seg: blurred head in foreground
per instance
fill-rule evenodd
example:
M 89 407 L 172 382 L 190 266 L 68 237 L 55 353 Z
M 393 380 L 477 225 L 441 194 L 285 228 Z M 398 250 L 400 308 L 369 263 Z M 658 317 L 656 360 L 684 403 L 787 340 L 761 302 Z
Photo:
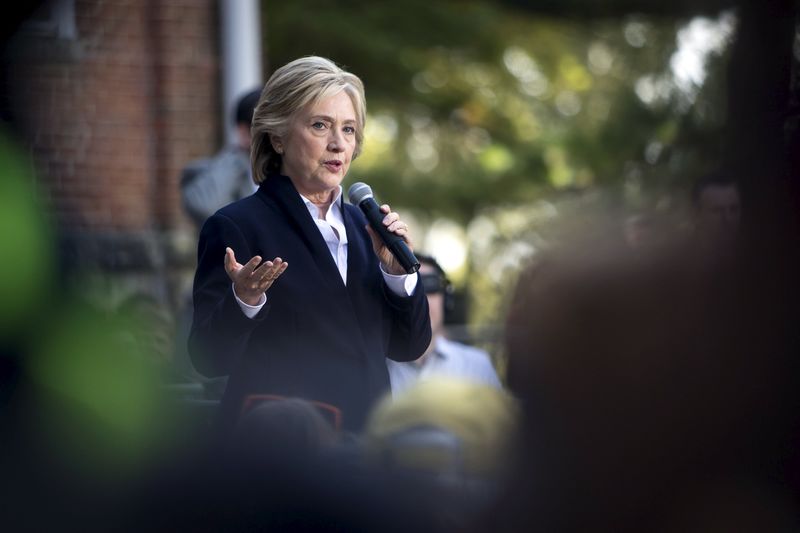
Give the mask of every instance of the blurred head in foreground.
M 507 323 L 508 386 L 522 401 L 521 451 L 504 505 L 491 514 L 509 521 L 505 528 L 522 531 L 535 525 L 549 531 L 583 531 L 657 530 L 661 531 L 776 530 L 786 525 L 792 509 L 780 484 L 791 478 L 787 465 L 796 405 L 791 306 L 782 305 L 781 262 L 745 254 L 709 269 L 687 254 L 687 248 L 654 250 L 650 255 L 629 254 L 599 243 L 566 249 L 541 260 L 520 281 Z
M 289 467 L 286 462 L 314 460 L 327 448 L 333 444 L 336 436 L 334 430 L 325 418 L 320 414 L 312 403 L 299 398 L 287 398 L 261 403 L 249 411 L 238 421 L 231 447 L 232 459 L 248 468 L 260 467 Z
M 365 434 L 366 455 L 370 464 L 382 472 L 417 481 L 422 488 L 436 494 L 437 505 L 443 519 L 452 523 L 467 520 L 493 497 L 497 485 L 502 479 L 510 456 L 517 415 L 516 407 L 511 397 L 501 390 L 485 385 L 449 377 L 432 377 L 418 383 L 400 395 L 385 398 L 372 413 Z

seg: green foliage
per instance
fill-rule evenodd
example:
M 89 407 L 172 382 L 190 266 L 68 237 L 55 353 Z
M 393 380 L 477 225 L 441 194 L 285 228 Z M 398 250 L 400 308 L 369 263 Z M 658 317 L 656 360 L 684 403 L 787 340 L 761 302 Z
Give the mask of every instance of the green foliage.
M 25 360 L 26 372 L 35 388 L 40 437 L 44 447 L 49 445 L 52 458 L 84 475 L 102 479 L 132 475 L 168 442 L 173 436 L 169 431 L 173 424 L 172 412 L 159 386 L 158 368 L 153 363 L 153 351 L 140 337 L 151 336 L 152 323 L 146 332 L 131 314 L 122 313 L 115 315 L 99 311 L 65 292 L 60 292 L 48 312 L 47 335 L 27 340 L 31 349 Z
M 645 75 L 664 76 L 676 44 L 677 20 L 652 20 L 631 16 L 625 19 L 575 22 L 541 18 L 495 3 L 455 0 L 436 2 L 413 0 L 400 6 L 394 3 L 359 0 L 333 3 L 312 0 L 284 3 L 266 2 L 264 12 L 269 66 L 276 67 L 304 54 L 326 55 L 363 78 L 367 89 L 370 118 L 364 155 L 353 166 L 351 175 L 371 182 L 376 190 L 394 203 L 467 223 L 481 210 L 504 201 L 529 202 L 549 190 L 622 183 L 626 166 L 635 165 L 657 180 L 661 174 L 644 160 L 648 144 L 657 141 L 664 147 L 677 140 L 676 127 L 695 138 L 703 124 L 681 120 L 686 111 L 677 111 L 669 96 L 662 105 L 645 105 L 633 89 Z M 681 168 L 680 173 L 691 175 L 693 169 Z
M 0 130 L 0 210 L 0 243 L 5 261 L 0 262 L 0 341 L 19 334 L 41 310 L 39 304 L 51 297 L 53 289 L 54 261 L 51 230 L 41 208 L 33 177 L 32 164 L 20 147 L 4 131 Z
M 327 56 L 360 76 L 366 84 L 369 115 L 364 153 L 352 166 L 348 180 L 370 182 L 379 197 L 391 200 L 393 207 L 413 212 L 423 225 L 444 216 L 467 229 L 469 260 L 453 273 L 457 283 L 466 284 L 478 304 L 472 318 L 477 324 L 500 321 L 506 294 L 525 258 L 558 238 L 551 228 L 582 212 L 567 206 L 578 204 L 594 212 L 609 208 L 621 215 L 630 210 L 674 209 L 691 180 L 714 164 L 719 156 L 717 136 L 724 121 L 724 45 L 706 56 L 705 81 L 680 84 L 671 67 L 689 19 L 632 15 L 611 19 L 552 19 L 500 3 L 461 0 L 390 2 L 360 0 L 332 3 L 315 0 L 264 4 L 263 14 L 269 64 L 274 68 L 302 55 L 317 54 Z M 447 251 L 427 249 L 440 259 Z M 513 225 L 503 218 L 503 213 L 512 213 Z

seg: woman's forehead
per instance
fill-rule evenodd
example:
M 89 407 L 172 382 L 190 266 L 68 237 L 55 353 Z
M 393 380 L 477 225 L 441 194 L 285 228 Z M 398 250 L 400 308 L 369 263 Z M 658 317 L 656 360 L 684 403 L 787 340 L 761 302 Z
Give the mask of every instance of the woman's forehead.
M 343 90 L 335 94 L 329 96 L 325 96 L 310 103 L 301 110 L 298 115 L 306 117 L 319 116 L 327 117 L 341 122 L 350 121 L 357 122 L 357 116 L 352 100 L 345 90 Z

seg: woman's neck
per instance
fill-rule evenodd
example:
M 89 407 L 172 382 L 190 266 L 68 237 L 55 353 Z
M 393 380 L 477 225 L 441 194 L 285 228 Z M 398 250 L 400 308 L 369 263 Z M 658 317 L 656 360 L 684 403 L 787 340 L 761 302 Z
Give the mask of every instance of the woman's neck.
M 315 205 L 318 209 L 320 219 L 324 219 L 326 217 L 328 210 L 332 204 L 336 191 L 333 190 L 324 192 L 307 195 L 304 196 Z

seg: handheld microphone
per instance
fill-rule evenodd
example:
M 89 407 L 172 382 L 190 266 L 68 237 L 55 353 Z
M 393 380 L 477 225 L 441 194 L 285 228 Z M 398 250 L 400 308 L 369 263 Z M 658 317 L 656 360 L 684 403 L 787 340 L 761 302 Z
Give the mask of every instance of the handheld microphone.
M 420 263 L 409 248 L 403 238 L 387 230 L 382 221 L 386 215 L 381 211 L 373 196 L 372 189 L 364 183 L 356 182 L 348 189 L 348 197 L 351 203 L 358 206 L 363 212 L 372 228 L 376 232 L 387 247 L 409 275 L 419 270 Z

